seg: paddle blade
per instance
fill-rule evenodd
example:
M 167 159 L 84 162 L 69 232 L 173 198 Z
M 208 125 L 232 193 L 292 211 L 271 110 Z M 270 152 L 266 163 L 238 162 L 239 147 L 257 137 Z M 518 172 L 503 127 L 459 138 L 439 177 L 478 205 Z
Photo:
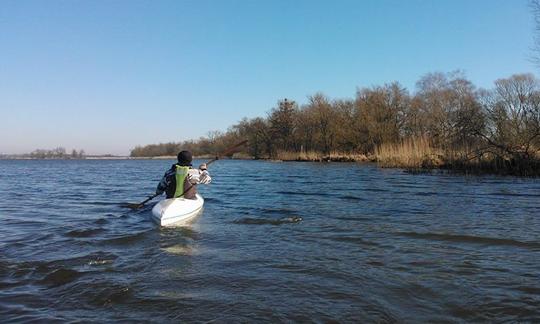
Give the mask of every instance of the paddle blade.
M 143 207 L 144 205 L 144 204 L 158 196 L 158 194 L 153 194 L 146 199 L 140 203 L 125 203 L 120 205 L 123 207 L 134 209 L 139 209 Z
M 124 208 L 136 209 L 139 209 L 143 207 L 144 205 L 140 203 L 123 203 L 119 205 Z

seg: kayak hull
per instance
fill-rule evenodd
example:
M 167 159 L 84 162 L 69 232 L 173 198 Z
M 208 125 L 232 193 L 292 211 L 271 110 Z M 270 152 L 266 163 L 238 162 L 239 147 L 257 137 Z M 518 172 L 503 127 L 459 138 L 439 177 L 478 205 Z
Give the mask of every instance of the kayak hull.
M 195 199 L 174 198 L 170 199 L 164 199 L 155 205 L 152 210 L 152 218 L 155 223 L 161 226 L 180 226 L 189 224 L 199 215 L 200 215 L 203 209 L 204 201 L 203 197 L 199 194 L 197 194 Z

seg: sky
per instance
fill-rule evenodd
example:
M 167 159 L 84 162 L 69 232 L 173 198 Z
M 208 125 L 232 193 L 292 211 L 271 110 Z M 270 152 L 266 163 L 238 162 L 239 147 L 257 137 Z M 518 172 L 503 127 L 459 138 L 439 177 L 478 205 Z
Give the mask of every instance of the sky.
M 411 91 L 415 91 L 415 82 L 425 73 L 461 70 L 478 87 L 491 88 L 494 80 L 525 72 L 536 73 L 539 68 L 533 62 L 534 24 L 528 0 L 410 0 L 352 1 L 255 0 L 139 1 L 133 0 L 51 1 L 0 0 L 0 153 L 16 154 L 57 147 L 83 149 L 90 154 L 108 154 L 127 155 L 134 146 L 198 138 L 214 130 L 225 130 L 244 117 L 265 116 L 279 99 L 288 98 L 303 104 L 311 94 L 322 92 L 331 98 L 354 98 L 357 89 L 397 81 Z

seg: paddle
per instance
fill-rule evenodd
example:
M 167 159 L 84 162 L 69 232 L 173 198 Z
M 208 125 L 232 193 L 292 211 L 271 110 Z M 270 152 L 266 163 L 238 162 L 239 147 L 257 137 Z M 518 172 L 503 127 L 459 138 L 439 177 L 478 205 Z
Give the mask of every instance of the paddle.
M 218 160 L 220 155 L 221 156 L 227 156 L 232 154 L 236 151 L 235 150 L 244 145 L 249 141 L 245 140 L 243 141 L 238 143 L 233 146 L 230 147 L 226 150 L 222 152 L 213 159 L 212 159 L 205 163 L 207 166 L 212 163 Z M 158 196 L 160 195 L 157 194 L 153 194 L 143 201 L 139 203 L 128 203 L 122 204 L 122 208 L 123 207 L 134 209 L 138 209 L 141 208 L 149 201 L 153 199 Z M 182 194 L 183 196 L 191 187 L 187 188 Z

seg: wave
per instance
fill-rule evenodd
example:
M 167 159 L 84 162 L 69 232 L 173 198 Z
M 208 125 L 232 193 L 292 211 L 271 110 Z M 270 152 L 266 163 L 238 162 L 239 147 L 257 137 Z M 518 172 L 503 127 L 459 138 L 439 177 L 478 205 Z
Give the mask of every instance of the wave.
M 94 224 L 99 225 L 104 225 L 110 222 L 107 219 L 103 218 L 99 218 L 94 221 Z M 114 216 L 110 214 L 109 214 L 106 216 Z
M 398 232 L 393 234 L 407 237 L 419 239 L 445 241 L 463 243 L 471 243 L 489 245 L 495 245 L 512 246 L 531 249 L 535 250 L 540 249 L 540 242 L 525 242 L 511 239 L 507 239 L 488 237 L 465 235 L 446 234 L 440 233 L 429 233 L 407 232 Z
M 114 283 L 106 283 L 104 288 L 98 289 L 94 286 L 91 290 L 96 293 L 89 302 L 92 304 L 99 306 L 105 306 L 124 303 L 133 298 L 134 295 L 133 290 L 131 287 Z
M 296 216 L 292 216 L 294 217 L 287 217 L 278 219 L 258 218 L 242 218 L 234 221 L 232 222 L 236 224 L 251 225 L 280 225 L 285 224 L 298 223 L 302 221 L 302 217 Z
M 46 285 L 50 287 L 55 287 L 63 285 L 72 282 L 84 274 L 73 269 L 65 268 L 61 268 L 56 270 L 55 270 L 47 275 L 42 279 L 40 283 Z
M 126 204 L 126 203 L 111 202 L 97 201 L 78 201 L 77 204 L 81 205 L 85 205 L 104 206 L 112 206 Z
M 331 236 L 329 237 L 325 237 L 325 239 L 327 239 L 338 242 L 352 243 L 357 244 L 371 246 L 380 246 L 380 244 L 370 241 L 369 241 L 357 236 Z
M 44 286 L 48 288 L 56 288 L 76 281 L 85 274 L 103 271 L 105 269 L 99 267 L 106 264 L 111 264 L 116 260 L 117 256 L 111 253 L 101 252 L 96 252 L 86 255 L 72 258 L 47 261 L 25 261 L 19 262 L 7 260 L 0 261 L 0 287 L 7 288 L 31 284 L 35 284 Z M 81 272 L 80 269 L 86 269 Z
M 246 215 L 261 214 L 265 215 L 288 216 L 293 216 L 299 213 L 298 212 L 298 211 L 294 209 L 284 208 L 278 208 L 258 207 L 237 207 L 236 209 L 241 211 L 237 211 L 237 213 Z
M 82 238 L 86 237 L 90 237 L 103 232 L 105 230 L 102 228 L 90 228 L 92 229 L 72 230 L 64 234 L 67 236 L 70 237 L 78 237 Z
M 283 208 L 260 208 L 260 211 L 266 214 L 289 215 L 296 213 L 296 210 L 289 209 Z
M 118 258 L 118 256 L 109 252 L 98 251 L 86 255 L 70 258 L 47 261 L 29 261 L 15 262 L 8 260 L 0 261 L 0 274 L 5 274 L 9 273 L 15 276 L 23 276 L 29 273 L 40 274 L 49 274 L 57 269 L 78 267 L 87 265 L 111 263 Z
M 351 221 L 357 221 L 362 222 L 369 221 L 373 221 L 374 218 L 372 217 L 360 216 L 336 216 L 335 218 L 336 220 Z
M 355 196 L 347 195 L 343 195 L 338 197 L 341 199 L 346 200 L 358 201 L 367 200 L 364 198 Z
M 529 193 L 521 192 L 517 193 L 507 192 L 495 192 L 493 193 L 478 193 L 475 195 L 482 196 L 493 196 L 512 197 L 530 197 L 534 198 L 536 197 L 540 197 L 540 194 Z
M 142 240 L 144 237 L 148 232 L 149 231 L 145 231 L 143 232 L 142 232 L 126 235 L 119 236 L 107 239 L 101 240 L 100 243 L 111 244 L 116 244 L 120 245 L 129 244 Z
M 205 197 L 205 202 L 209 202 L 218 203 L 218 204 L 223 203 L 223 200 L 219 199 L 220 198 L 210 197 Z
M 326 194 L 323 192 L 318 192 L 312 193 L 296 191 L 277 191 L 274 193 L 278 194 L 289 195 L 294 195 L 313 196 L 320 196 Z

